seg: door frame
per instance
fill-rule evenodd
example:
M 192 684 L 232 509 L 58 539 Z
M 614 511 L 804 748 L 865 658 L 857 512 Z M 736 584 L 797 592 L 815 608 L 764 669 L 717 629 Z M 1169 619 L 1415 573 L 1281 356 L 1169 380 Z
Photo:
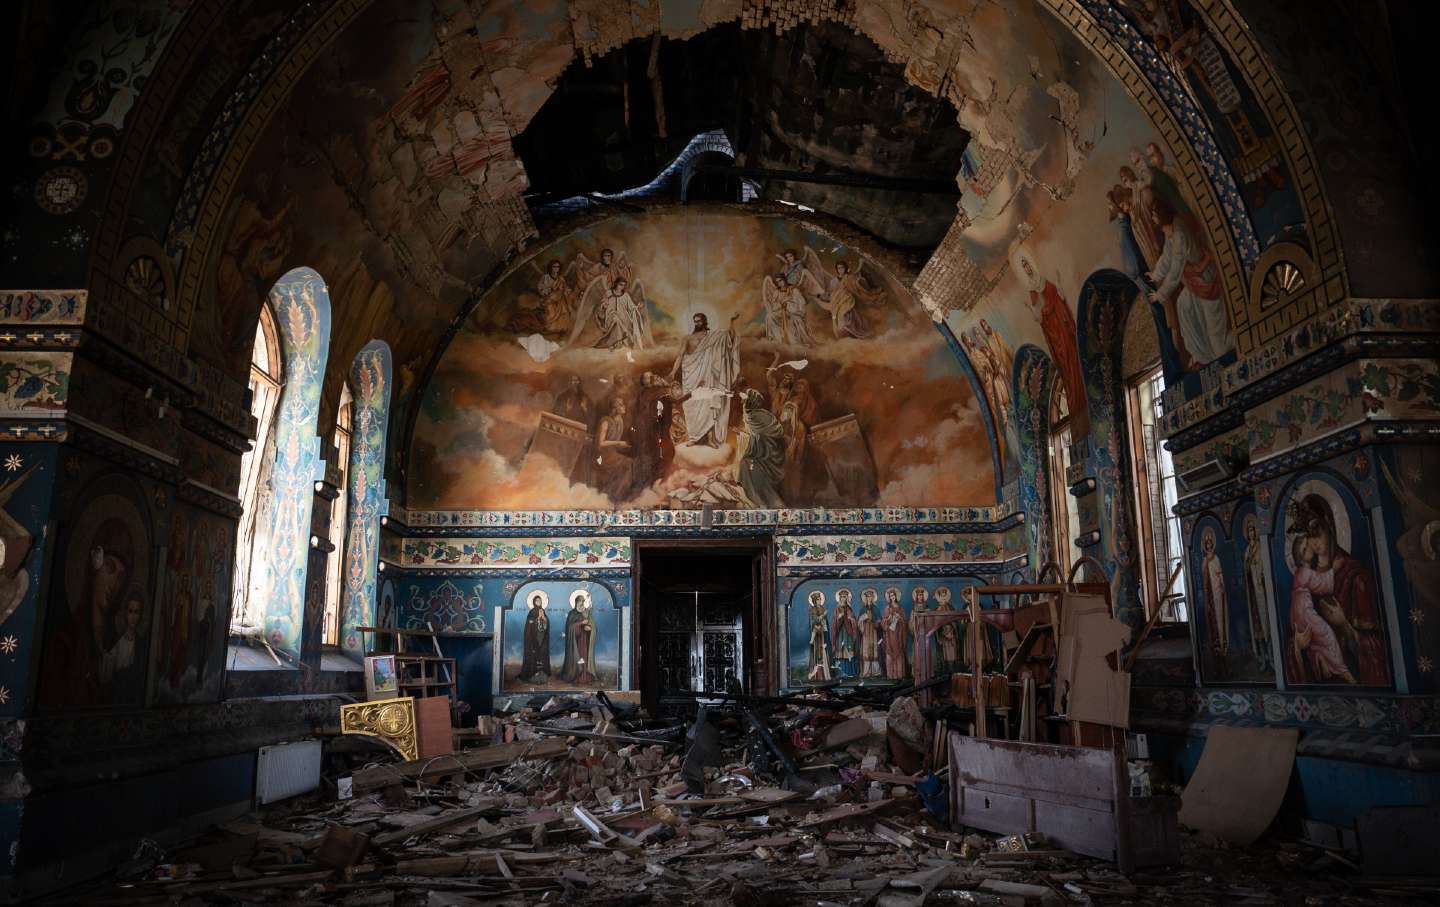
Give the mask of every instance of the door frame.
M 778 687 L 780 659 L 776 649 L 779 643 L 775 601 L 774 537 L 767 534 L 731 537 L 702 536 L 655 538 L 632 538 L 632 606 L 635 610 L 631 624 L 632 682 L 641 695 L 641 704 L 654 715 L 658 708 L 658 684 L 653 683 L 659 670 L 656 658 L 658 623 L 656 617 L 646 605 L 641 587 L 646 553 L 751 554 L 752 588 L 751 612 L 744 617 L 743 646 L 746 663 L 746 687 L 753 695 L 772 695 Z

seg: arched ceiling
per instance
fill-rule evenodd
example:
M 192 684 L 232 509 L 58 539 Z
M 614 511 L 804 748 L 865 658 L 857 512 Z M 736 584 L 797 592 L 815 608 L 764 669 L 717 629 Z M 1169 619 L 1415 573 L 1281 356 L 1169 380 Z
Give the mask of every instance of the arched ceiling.
M 402 394 L 411 394 L 456 315 L 538 231 L 530 206 L 578 190 L 610 191 L 658 171 L 701 129 L 721 129 L 742 167 L 845 177 L 840 181 L 758 180 L 763 195 L 829 212 L 908 252 L 919 269 L 916 296 L 962 336 L 984 322 L 1017 348 L 1026 341 L 1055 351 L 1042 317 L 1024 302 L 1048 282 L 1071 309 L 1087 273 L 1124 266 L 1124 251 L 1108 199 L 1134 149 L 1155 144 L 1163 172 L 1215 260 L 1223 309 L 1238 346 L 1248 348 L 1346 292 L 1337 230 L 1298 108 L 1280 81 L 1297 75 L 1271 64 L 1229 0 L 929 0 L 708 0 L 643 4 L 610 0 L 337 0 L 296 5 L 285 0 L 134 0 L 77 9 L 73 22 L 29 15 L 34 43 L 68 47 L 29 129 L 30 191 L 53 217 L 32 226 L 33 257 L 10 256 L 16 285 L 87 285 L 97 305 L 117 305 L 157 338 L 238 378 L 259 301 L 275 276 L 300 263 L 315 267 L 331 282 L 337 333 L 326 396 L 334 398 L 349 358 L 373 335 L 394 346 Z M 1314 281 L 1269 312 L 1249 311 L 1251 274 L 1278 243 L 1291 243 L 1315 261 Z M 82 201 L 45 201 L 50 188 L 63 192 L 77 171 Z M 1023 280 L 1013 266 L 1022 251 L 1041 273 Z M 912 180 L 927 191 L 898 191 L 892 179 Z M 663 95 L 663 130 L 653 100 Z

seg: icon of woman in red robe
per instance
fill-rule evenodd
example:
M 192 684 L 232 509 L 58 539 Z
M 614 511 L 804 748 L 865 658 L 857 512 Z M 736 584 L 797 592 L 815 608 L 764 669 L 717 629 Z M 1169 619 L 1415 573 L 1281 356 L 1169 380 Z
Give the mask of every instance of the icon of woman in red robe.
M 1303 534 L 1306 539 L 1310 568 L 1321 583 L 1332 587 L 1330 593 L 1319 597 L 1317 604 L 1320 615 L 1332 626 L 1356 682 L 1369 686 L 1388 686 L 1392 681 L 1374 575 L 1369 566 L 1339 545 L 1335 515 L 1329 500 L 1317 493 L 1299 495 L 1290 505 L 1287 535 Z

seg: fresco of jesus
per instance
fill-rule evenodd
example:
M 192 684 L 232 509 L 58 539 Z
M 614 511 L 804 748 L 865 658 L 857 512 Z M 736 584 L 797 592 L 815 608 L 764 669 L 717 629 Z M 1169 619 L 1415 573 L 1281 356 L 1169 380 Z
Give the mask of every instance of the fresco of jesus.
M 729 433 L 731 391 L 740 373 L 739 345 L 734 327 L 738 314 L 731 317 L 730 326 L 724 331 L 711 331 L 705 313 L 695 313 L 693 317 L 694 329 L 685 339 L 669 375 L 672 380 L 678 379 L 683 393 L 681 405 L 685 416 L 688 444 L 721 447 L 725 442 Z

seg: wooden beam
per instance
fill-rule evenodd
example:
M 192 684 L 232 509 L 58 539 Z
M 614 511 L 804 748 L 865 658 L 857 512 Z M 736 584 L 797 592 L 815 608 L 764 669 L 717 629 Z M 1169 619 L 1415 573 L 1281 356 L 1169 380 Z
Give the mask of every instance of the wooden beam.
M 468 750 L 424 760 L 417 760 L 396 765 L 378 765 L 357 771 L 352 777 L 354 793 L 363 793 L 393 785 L 439 778 L 459 772 L 480 771 L 504 767 L 512 763 L 529 759 L 551 759 L 568 753 L 570 746 L 562 737 L 525 741 L 519 741 Z

